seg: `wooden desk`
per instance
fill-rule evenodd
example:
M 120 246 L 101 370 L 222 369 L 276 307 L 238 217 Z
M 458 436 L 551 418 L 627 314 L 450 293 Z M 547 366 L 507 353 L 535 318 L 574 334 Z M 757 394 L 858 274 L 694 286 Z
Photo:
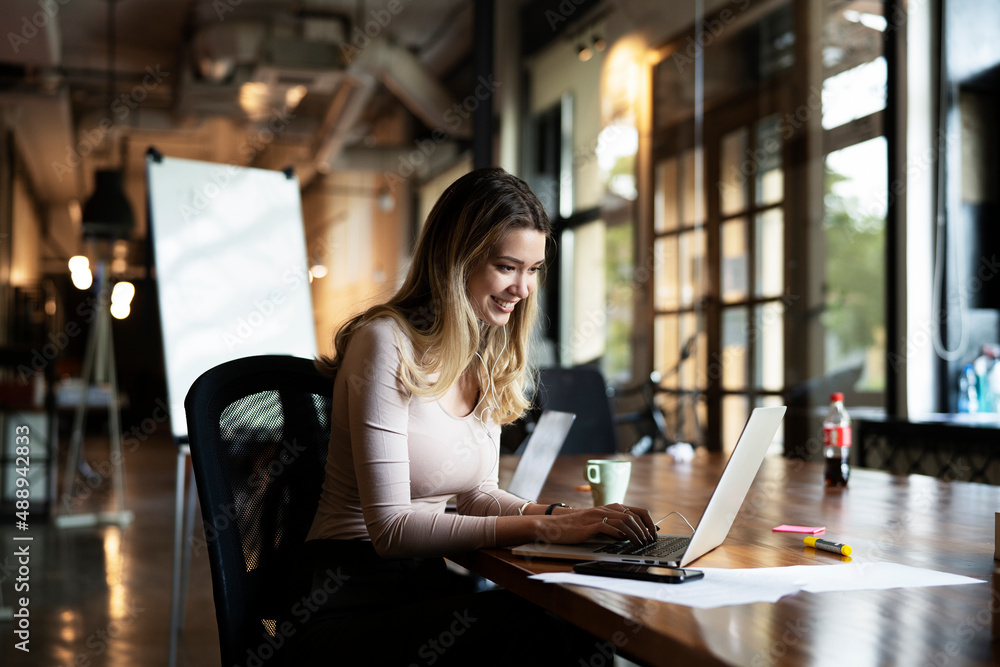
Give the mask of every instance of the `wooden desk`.
M 702 610 L 582 587 L 541 583 L 527 578 L 532 573 L 569 570 L 570 562 L 515 557 L 507 550 L 486 550 L 456 559 L 459 563 L 584 628 L 638 662 L 654 665 L 833 665 L 837 667 L 879 665 L 1000 665 L 1000 570 L 994 560 L 994 512 L 1000 511 L 1000 487 L 940 480 L 921 476 L 900 477 L 869 470 L 853 470 L 849 489 L 824 489 L 821 465 L 780 458 L 767 458 L 724 545 L 697 560 L 691 567 L 755 567 L 838 563 L 842 557 L 804 547 L 800 535 L 771 532 L 779 524 L 825 525 L 825 536 L 852 544 L 854 563 L 890 562 L 981 578 L 987 584 L 815 594 L 801 592 L 778 601 Z M 648 506 L 656 518 L 678 509 L 695 525 L 724 466 L 721 456 L 700 452 L 692 464 L 676 464 L 665 454 L 648 455 L 634 460 L 628 503 Z M 589 505 L 589 493 L 572 490 L 582 482 L 583 456 L 560 458 L 539 501 Z M 687 532 L 675 515 L 661 524 L 669 532 Z M 595 646 L 595 664 L 602 664 L 600 646 Z

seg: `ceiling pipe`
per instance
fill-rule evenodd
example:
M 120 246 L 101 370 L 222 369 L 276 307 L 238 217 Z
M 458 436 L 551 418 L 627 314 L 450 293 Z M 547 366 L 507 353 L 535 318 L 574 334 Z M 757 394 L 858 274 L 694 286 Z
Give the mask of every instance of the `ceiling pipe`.
M 320 171 L 329 170 L 337 160 L 351 133 L 365 109 L 375 90 L 376 82 L 370 75 L 359 73 L 354 76 L 343 78 L 328 109 L 318 133 L 313 153 L 315 163 Z
M 358 49 L 348 68 L 348 74 L 367 73 L 377 78 L 416 116 L 430 129 L 451 137 L 466 139 L 472 139 L 472 114 L 479 103 L 467 105 L 459 103 L 425 67 L 417 57 L 406 49 L 385 39 L 373 38 L 365 48 Z

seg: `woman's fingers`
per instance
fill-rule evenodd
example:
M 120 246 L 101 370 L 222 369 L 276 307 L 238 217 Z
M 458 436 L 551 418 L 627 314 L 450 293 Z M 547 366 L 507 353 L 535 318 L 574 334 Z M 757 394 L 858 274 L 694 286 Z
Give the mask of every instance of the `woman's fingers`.
M 641 544 L 651 543 L 652 539 L 647 530 L 631 516 L 627 514 L 622 514 L 617 517 L 613 516 L 606 516 L 607 521 L 605 523 L 618 531 L 620 539 L 626 539 Z
M 656 527 L 649 514 L 648 510 L 641 508 L 628 506 L 621 504 L 608 505 L 607 508 L 618 514 L 618 518 L 625 522 L 634 534 L 643 536 L 641 540 L 644 544 L 656 540 Z
M 630 536 L 619 527 L 607 516 L 605 516 L 601 525 L 601 532 L 615 539 L 621 540 L 630 539 Z
M 628 511 L 632 514 L 638 517 L 638 518 L 650 533 L 655 536 L 657 529 L 655 524 L 648 510 L 644 508 L 632 507 L 628 507 Z

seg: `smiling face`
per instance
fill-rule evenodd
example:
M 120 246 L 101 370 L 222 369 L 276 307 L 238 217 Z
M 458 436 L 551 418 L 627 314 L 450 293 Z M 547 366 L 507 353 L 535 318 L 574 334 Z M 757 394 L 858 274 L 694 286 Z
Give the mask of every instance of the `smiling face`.
M 537 288 L 538 275 L 545 258 L 546 236 L 540 231 L 529 228 L 520 228 L 512 231 L 498 243 L 482 265 L 478 267 L 470 274 L 467 286 L 469 297 L 478 316 L 483 322 L 495 326 L 504 326 L 519 303 Z

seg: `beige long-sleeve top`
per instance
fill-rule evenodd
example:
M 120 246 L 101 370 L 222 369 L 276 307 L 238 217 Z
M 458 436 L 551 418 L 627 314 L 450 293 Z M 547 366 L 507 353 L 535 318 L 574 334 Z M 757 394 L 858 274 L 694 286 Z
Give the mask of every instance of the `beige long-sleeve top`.
M 391 318 L 378 318 L 355 333 L 350 342 L 334 384 L 330 446 L 319 506 L 307 539 L 370 539 L 378 553 L 385 557 L 435 556 L 495 546 L 496 516 L 516 514 L 525 501 L 497 488 L 500 426 L 486 418 L 485 425 L 473 414 L 461 418 L 448 413 L 440 403 L 411 395 L 397 382 L 400 365 L 399 344 L 410 345 L 407 337 Z M 456 495 L 458 514 L 445 513 L 446 502 Z

